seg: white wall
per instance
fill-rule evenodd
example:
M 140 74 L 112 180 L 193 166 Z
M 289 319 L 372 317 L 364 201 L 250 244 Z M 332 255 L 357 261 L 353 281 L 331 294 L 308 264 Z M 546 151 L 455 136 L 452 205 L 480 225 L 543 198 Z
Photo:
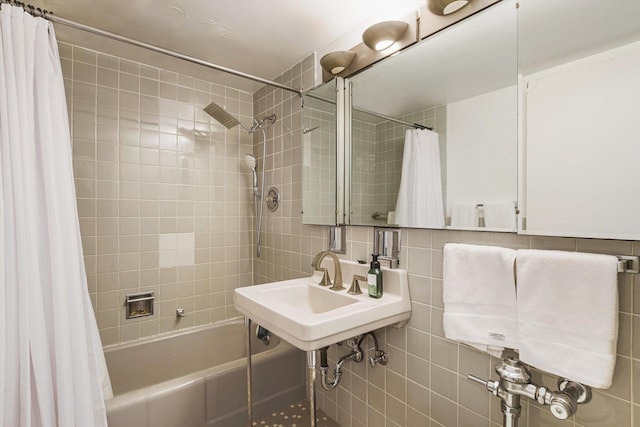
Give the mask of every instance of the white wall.
M 538 234 L 615 238 L 640 237 L 640 199 L 635 195 L 640 183 L 638 171 L 640 123 L 638 116 L 640 103 L 640 42 L 630 45 L 547 70 L 524 79 L 523 89 L 526 121 L 524 148 L 526 171 L 525 195 L 526 199 L 527 232 Z
M 447 216 L 451 215 L 451 208 L 454 203 L 483 203 L 489 201 L 515 201 L 517 197 L 517 86 L 512 86 L 447 105 Z

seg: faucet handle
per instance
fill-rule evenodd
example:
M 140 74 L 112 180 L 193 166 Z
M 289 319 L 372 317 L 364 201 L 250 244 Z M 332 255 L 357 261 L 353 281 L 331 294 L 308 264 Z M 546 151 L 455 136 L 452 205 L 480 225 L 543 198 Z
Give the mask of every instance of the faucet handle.
M 352 279 L 352 281 L 351 286 L 347 292 L 348 294 L 357 295 L 362 294 L 362 291 L 359 285 L 359 281 L 366 281 L 367 279 L 366 277 L 359 275 L 354 275 Z
M 472 381 L 487 387 L 485 388 L 495 396 L 498 396 L 499 388 L 499 381 L 484 380 L 473 375 L 469 374 L 468 373 L 467 378 Z
M 332 285 L 332 283 L 327 270 L 326 268 L 319 268 L 318 271 L 322 271 L 323 272 L 323 276 L 319 284 L 321 286 L 327 286 Z

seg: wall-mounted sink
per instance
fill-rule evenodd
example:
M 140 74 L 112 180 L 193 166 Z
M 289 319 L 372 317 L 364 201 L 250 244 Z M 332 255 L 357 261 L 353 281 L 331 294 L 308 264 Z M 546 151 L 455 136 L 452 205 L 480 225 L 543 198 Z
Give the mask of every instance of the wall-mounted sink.
M 405 270 L 383 268 L 384 284 L 384 294 L 379 300 L 367 296 L 366 284 L 362 284 L 363 295 L 349 295 L 346 290 L 336 291 L 318 285 L 322 276 L 319 272 L 309 277 L 240 288 L 234 291 L 234 302 L 236 309 L 246 316 L 302 350 L 309 351 L 318 349 L 366 332 L 408 320 L 411 312 L 407 274 Z M 342 276 L 346 280 L 345 287 L 349 288 L 353 274 L 366 275 L 369 266 L 350 261 L 341 260 Z
M 294 281 L 290 286 L 278 286 L 271 283 L 270 289 L 265 289 L 263 295 L 267 301 L 275 301 L 287 305 L 295 310 L 299 310 L 301 313 L 310 315 L 323 313 L 343 307 L 352 304 L 357 303 L 358 299 L 346 294 L 334 292 L 329 293 L 319 286 L 310 286 L 306 281 L 298 284 L 298 281 Z

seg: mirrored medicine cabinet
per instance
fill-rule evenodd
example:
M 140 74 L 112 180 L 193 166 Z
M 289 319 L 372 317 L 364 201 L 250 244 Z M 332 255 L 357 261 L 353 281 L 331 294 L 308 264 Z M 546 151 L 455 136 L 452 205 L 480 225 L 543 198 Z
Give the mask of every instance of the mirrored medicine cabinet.
M 560 0 L 552 2 L 504 0 L 343 81 L 339 78 L 309 92 L 304 101 L 304 133 L 315 126 L 312 116 L 314 102 L 325 103 L 327 133 L 336 132 L 322 143 L 336 148 L 333 158 L 325 151 L 324 158 L 336 159 L 333 211 L 326 207 L 322 221 L 314 222 L 313 203 L 305 203 L 303 222 L 311 224 L 340 224 L 380 226 L 423 227 L 396 219 L 399 186 L 403 178 L 403 155 L 408 129 L 429 128 L 437 135 L 443 226 L 430 228 L 509 231 L 527 234 L 628 239 L 640 239 L 640 198 L 633 195 L 640 176 L 635 170 L 640 154 L 640 122 L 636 118 L 640 110 L 640 19 L 640 3 L 635 0 Z M 489 208 L 513 209 L 502 225 L 484 216 Z M 311 164 L 318 146 L 304 134 L 303 165 Z M 304 197 L 320 198 L 306 188 L 318 189 L 318 185 L 304 182 Z M 434 163 L 419 158 L 413 169 Z M 328 101 L 308 101 L 308 94 Z M 321 181 L 334 179 L 322 172 Z
M 402 175 L 413 170 L 425 172 L 424 177 L 413 182 L 409 201 L 440 192 L 443 219 L 440 227 L 467 229 L 484 229 L 483 212 L 485 203 L 504 202 L 510 204 L 511 222 L 500 229 L 515 231 L 515 221 L 517 193 L 517 17 L 513 1 L 495 5 L 426 39 L 409 49 L 349 79 L 351 94 L 350 224 L 355 225 L 398 225 L 404 227 L 419 227 L 419 218 L 394 218 L 394 214 L 401 208 L 398 196 Z M 435 137 L 438 149 L 427 153 L 413 152 L 407 158 L 413 165 L 403 161 L 407 131 L 414 132 L 413 127 L 404 123 L 412 123 L 433 129 L 416 131 Z M 471 220 L 463 221 L 454 209 L 461 211 Z M 430 173 L 429 168 L 439 169 L 439 177 Z M 400 121 L 384 119 L 380 115 L 395 118 Z M 435 162 L 432 156 L 440 157 Z
M 302 109 L 303 113 L 302 134 L 302 219 L 304 224 L 325 225 L 337 225 L 336 212 L 338 198 L 342 199 L 344 193 L 341 189 L 341 184 L 345 180 L 338 180 L 338 125 L 337 118 L 342 116 L 343 107 L 342 102 L 338 102 L 337 96 L 338 90 L 336 79 L 307 92 L 303 96 Z
M 575 0 L 545 1 L 520 1 L 518 31 L 520 115 L 520 166 L 519 193 L 521 213 L 519 232 L 525 234 L 626 239 L 640 239 L 640 199 L 636 191 L 640 183 L 638 164 L 640 157 L 640 13 L 640 3 L 636 0 L 611 0 L 606 2 Z

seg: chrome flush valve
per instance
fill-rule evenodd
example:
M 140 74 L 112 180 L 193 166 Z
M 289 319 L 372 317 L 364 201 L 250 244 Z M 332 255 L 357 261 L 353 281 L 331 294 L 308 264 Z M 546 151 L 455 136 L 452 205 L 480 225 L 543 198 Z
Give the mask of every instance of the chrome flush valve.
M 517 421 L 521 411 L 520 397 L 526 397 L 536 401 L 540 404 L 549 406 L 551 414 L 558 419 L 566 419 L 574 415 L 577 411 L 577 405 L 587 403 L 591 400 L 591 389 L 587 386 L 559 377 L 558 384 L 559 391 L 552 391 L 543 386 L 539 386 L 531 383 L 531 375 L 523 363 L 512 357 L 506 357 L 495 369 L 500 377 L 500 381 L 486 381 L 469 374 L 468 379 L 483 385 L 495 396 L 499 397 L 502 401 L 501 406 L 504 417 L 504 427 L 517 427 Z
M 577 404 L 589 403 L 592 396 L 590 388 L 579 383 L 573 382 L 564 378 L 558 378 L 558 384 L 559 392 L 547 392 L 544 398 L 544 402 L 541 403 L 541 398 L 538 399 L 539 404 L 549 404 L 551 413 L 558 419 L 567 419 L 576 413 L 578 409 Z M 549 403 L 547 403 L 547 398 L 550 394 Z

